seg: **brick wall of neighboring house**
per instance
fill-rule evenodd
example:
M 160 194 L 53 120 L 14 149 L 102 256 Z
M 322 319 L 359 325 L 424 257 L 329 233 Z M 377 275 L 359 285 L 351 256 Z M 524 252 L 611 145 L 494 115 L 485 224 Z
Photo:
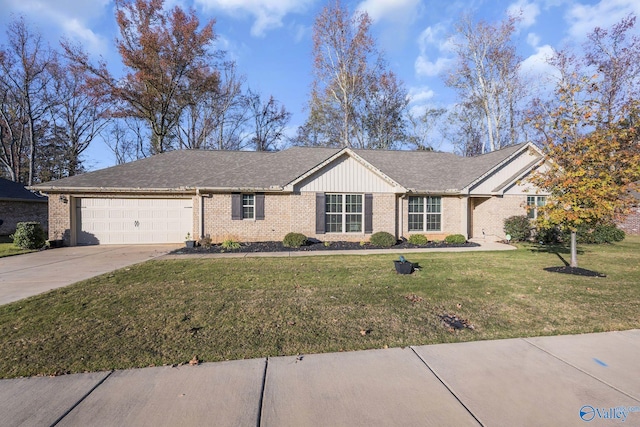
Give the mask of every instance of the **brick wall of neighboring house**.
M 48 229 L 48 210 L 46 202 L 5 201 L 0 201 L 0 220 L 2 220 L 0 227 L 0 235 L 9 235 L 15 233 L 17 222 L 23 222 L 36 221 L 40 223 L 45 231 Z
M 618 223 L 618 227 L 623 230 L 629 235 L 640 235 L 640 206 L 635 206 L 631 211 L 624 221 Z
M 48 240 L 63 239 L 66 246 L 70 245 L 71 233 L 71 206 L 73 202 L 69 195 L 53 194 L 49 196 L 48 210 L 49 214 L 49 227 Z
M 510 216 L 526 214 L 526 195 L 508 195 L 501 197 L 472 198 L 472 228 L 471 238 L 483 238 L 494 240 L 500 240 L 505 238 L 504 227 L 504 220 Z

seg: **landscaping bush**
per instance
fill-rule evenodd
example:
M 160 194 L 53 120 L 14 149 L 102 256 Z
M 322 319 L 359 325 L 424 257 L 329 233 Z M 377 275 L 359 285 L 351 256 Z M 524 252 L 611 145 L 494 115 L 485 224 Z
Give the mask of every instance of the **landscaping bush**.
M 532 227 L 530 221 L 526 215 L 518 215 L 509 217 L 504 220 L 504 229 L 503 227 L 505 233 L 511 235 L 512 240 L 519 241 L 524 241 L 528 240 L 531 236 Z
M 221 247 L 226 250 L 231 250 L 240 249 L 241 246 L 240 243 L 231 239 L 227 239 L 222 242 Z
M 307 238 L 304 234 L 291 232 L 284 237 L 283 242 L 283 246 L 288 247 L 295 248 L 299 248 L 307 243 Z
M 40 223 L 38 222 L 19 222 L 17 224 L 15 233 L 11 237 L 15 245 L 23 249 L 40 249 L 45 245 L 46 239 L 45 233 Z
M 466 239 L 463 235 L 459 234 L 452 234 L 454 235 L 449 235 L 445 237 L 445 243 L 454 244 L 461 244 L 466 243 Z
M 622 241 L 625 237 L 624 231 L 617 228 L 616 224 L 601 224 L 590 230 L 581 233 L 579 229 L 577 237 L 579 243 L 598 244 L 610 243 Z
M 377 232 L 371 235 L 370 241 L 371 245 L 383 247 L 389 247 L 394 246 L 397 242 L 395 237 L 391 234 L 387 232 Z
M 205 235 L 207 236 L 201 238 L 198 242 L 199 246 L 203 247 L 206 249 L 210 249 L 212 245 L 212 240 L 209 235 Z
M 564 233 L 557 227 L 550 227 L 548 228 L 541 228 L 536 231 L 535 238 L 536 241 L 546 245 L 554 245 L 568 241 L 569 236 Z
M 408 242 L 415 245 L 424 245 L 428 243 L 428 240 L 426 236 L 421 234 L 414 234 L 409 236 Z

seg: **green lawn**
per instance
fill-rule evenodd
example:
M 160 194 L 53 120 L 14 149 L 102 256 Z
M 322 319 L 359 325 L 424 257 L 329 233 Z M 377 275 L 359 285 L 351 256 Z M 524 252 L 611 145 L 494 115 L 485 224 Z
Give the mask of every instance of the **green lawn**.
M 12 239 L 7 236 L 0 236 L 0 258 L 3 257 L 31 252 L 34 252 L 31 250 L 22 249 L 14 245 Z
M 501 338 L 620 330 L 640 327 L 640 238 L 634 237 L 614 245 L 580 246 L 580 267 L 608 274 L 606 278 L 583 277 L 547 272 L 542 268 L 563 265 L 557 255 L 526 246 L 510 252 L 436 253 L 405 255 L 425 268 L 408 277 L 395 274 L 392 263 L 398 254 L 390 255 L 151 261 L 42 295 L 0 307 L 0 378 L 185 363 L 195 355 L 202 361 L 208 361 L 353 350 Z M 476 326 L 455 333 L 442 326 L 439 315 L 452 312 Z

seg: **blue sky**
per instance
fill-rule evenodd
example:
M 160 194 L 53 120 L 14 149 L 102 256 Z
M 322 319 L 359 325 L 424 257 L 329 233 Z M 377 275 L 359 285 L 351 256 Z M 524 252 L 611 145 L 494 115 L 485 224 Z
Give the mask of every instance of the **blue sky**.
M 640 14 L 640 0 L 577 1 L 573 0 L 522 0 L 502 1 L 480 0 L 370 0 L 354 1 L 342 0 L 351 11 L 358 9 L 367 11 L 374 21 L 372 31 L 392 70 L 402 79 L 411 97 L 411 108 L 418 109 L 428 106 L 445 107 L 455 102 L 454 93 L 443 85 L 441 75 L 454 60 L 448 41 L 453 34 L 453 25 L 462 13 L 471 12 L 478 18 L 493 22 L 503 19 L 507 11 L 523 11 L 517 37 L 518 53 L 523 59 L 522 71 L 528 73 L 533 82 L 543 82 L 549 71 L 543 60 L 552 50 L 570 46 L 579 47 L 593 27 L 608 27 L 630 13 Z M 290 134 L 305 121 L 306 114 L 304 110 L 312 80 L 311 69 L 312 29 L 314 18 L 327 2 L 318 0 L 165 0 L 166 6 L 178 5 L 186 9 L 194 8 L 202 23 L 214 18 L 218 46 L 237 62 L 239 72 L 245 75 L 249 86 L 266 96 L 274 95 L 292 114 Z M 14 15 L 21 14 L 42 34 L 52 47 L 59 49 L 59 38 L 64 35 L 84 45 L 91 54 L 104 57 L 115 74 L 123 70 L 113 42 L 117 34 L 112 0 L 0 0 L 0 24 L 3 30 Z M 95 141 L 85 154 L 86 167 L 95 169 L 113 165 L 116 161 L 102 141 Z M 5 43 L 4 29 L 0 34 L 0 43 Z M 438 148 L 447 151 L 452 148 L 444 144 Z

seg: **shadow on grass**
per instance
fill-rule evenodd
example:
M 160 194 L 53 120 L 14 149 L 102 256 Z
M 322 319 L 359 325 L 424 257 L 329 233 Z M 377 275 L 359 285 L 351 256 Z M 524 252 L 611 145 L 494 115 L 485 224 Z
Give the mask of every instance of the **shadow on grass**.
M 605 274 L 577 267 L 571 267 L 569 262 L 561 254 L 570 254 L 570 248 L 563 245 L 550 245 L 536 244 L 531 249 L 532 252 L 544 252 L 554 254 L 559 258 L 564 265 L 561 267 L 550 267 L 544 268 L 545 271 L 566 274 L 568 274 L 586 277 L 606 277 Z M 585 253 L 585 251 L 578 249 L 576 254 L 580 255 Z

